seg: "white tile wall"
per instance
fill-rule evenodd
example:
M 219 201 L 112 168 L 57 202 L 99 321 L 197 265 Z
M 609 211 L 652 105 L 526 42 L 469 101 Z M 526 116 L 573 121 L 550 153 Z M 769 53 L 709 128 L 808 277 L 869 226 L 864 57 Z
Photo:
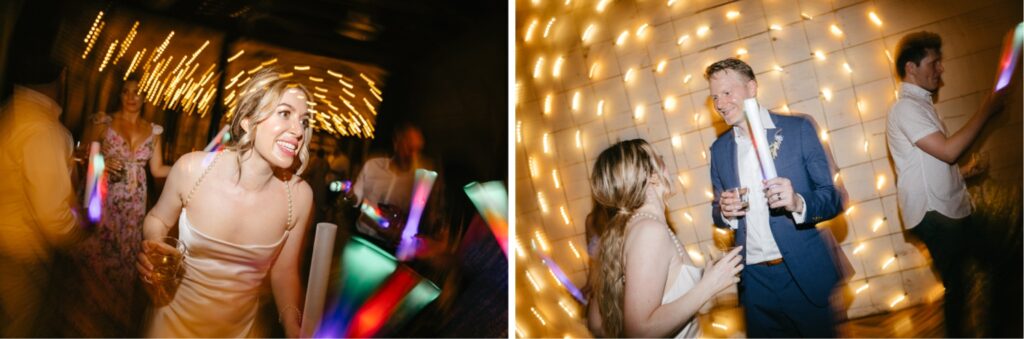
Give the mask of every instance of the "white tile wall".
M 597 13 L 590 1 L 573 1 L 567 7 L 560 0 L 518 7 L 516 79 L 521 95 L 516 111 L 524 140 L 516 146 L 516 194 L 517 234 L 532 238 L 534 229 L 542 230 L 552 244 L 552 256 L 578 286 L 585 283 L 586 255 L 580 260 L 567 248 L 569 241 L 585 253 L 584 222 L 591 206 L 588 176 L 598 154 L 616 140 L 647 138 L 666 159 L 677 193 L 668 200 L 668 217 L 678 236 L 699 265 L 710 249 L 712 230 L 708 149 L 725 127 L 708 103 L 704 67 L 745 48 L 742 58 L 751 64 L 758 78 L 760 103 L 775 110 L 806 114 L 814 118 L 824 134 L 848 196 L 848 212 L 829 223 L 857 272 L 846 287 L 850 303 L 846 313 L 852 318 L 934 300 L 939 285 L 930 266 L 927 251 L 904 238 L 897 203 L 894 172 L 886 157 L 885 120 L 899 84 L 887 55 L 905 33 L 928 29 L 944 36 L 945 85 L 935 107 L 949 128 L 954 131 L 970 117 L 990 88 L 1003 32 L 1020 19 L 1020 14 L 1003 11 L 1009 1 L 845 0 L 692 0 L 667 8 L 664 1 L 612 1 L 604 13 Z M 531 43 L 523 43 L 524 29 L 535 17 L 541 21 Z M 538 57 L 546 58 L 542 76 L 534 80 L 533 67 Z M 590 23 L 597 27 L 591 41 L 581 42 L 580 35 Z M 548 39 L 540 38 L 545 24 L 552 15 L 557 18 Z M 532 157 L 540 170 L 536 178 L 530 178 L 526 162 Z M 557 56 L 565 60 L 558 79 L 550 71 Z M 536 200 L 538 191 L 545 195 L 549 211 L 542 214 Z M 543 114 L 544 98 L 552 95 L 553 112 Z M 543 153 L 542 134 L 549 133 L 550 154 Z M 550 171 L 558 169 L 561 187 L 555 190 Z M 630 33 L 624 44 L 616 47 L 615 40 L 623 30 Z M 580 92 L 580 110 L 570 109 L 575 92 Z M 884 22 L 878 27 L 867 16 L 873 10 Z M 565 207 L 571 223 L 566 225 L 558 208 Z M 727 11 L 739 11 L 738 19 L 726 19 Z M 645 113 L 639 120 L 633 116 L 639 105 Z M 830 31 L 832 24 L 843 30 L 838 37 Z M 826 101 L 821 90 L 830 89 L 833 97 Z M 633 69 L 631 82 L 622 78 L 628 69 Z M 649 25 L 642 36 L 635 34 L 642 24 Z M 597 115 L 599 100 L 604 101 L 604 114 Z M 814 51 L 824 52 L 826 60 L 814 58 Z M 592 79 L 589 73 L 593 64 L 600 65 Z M 702 25 L 710 29 L 702 36 L 696 33 Z M 657 63 L 665 61 L 664 71 L 656 72 Z M 675 108 L 666 108 L 669 97 L 675 101 Z M 870 287 L 859 293 L 853 292 L 866 283 Z M 890 306 L 902 294 L 906 299 Z M 578 130 L 582 147 L 576 147 Z

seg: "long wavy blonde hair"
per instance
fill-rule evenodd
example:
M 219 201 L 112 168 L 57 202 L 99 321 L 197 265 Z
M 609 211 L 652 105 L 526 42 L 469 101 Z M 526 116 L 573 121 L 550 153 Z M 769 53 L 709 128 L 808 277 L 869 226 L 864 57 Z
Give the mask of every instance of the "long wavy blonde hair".
M 650 179 L 656 176 L 665 184 L 669 182 L 665 176 L 654 148 L 643 139 L 633 139 L 614 144 L 600 154 L 595 163 L 590 179 L 590 183 L 594 206 L 587 218 L 587 230 L 598 237 L 596 252 L 591 258 L 588 277 L 589 303 L 597 303 L 604 336 L 619 337 L 624 336 L 623 313 L 625 280 L 623 259 L 624 251 L 625 225 L 636 211 L 645 203 Z
M 230 138 L 225 144 L 226 148 L 233 150 L 246 157 L 252 155 L 251 151 L 254 147 L 257 125 L 261 122 L 270 117 L 274 109 L 281 101 L 286 91 L 290 89 L 296 89 L 302 92 L 306 101 L 312 100 L 309 90 L 300 83 L 290 78 L 283 78 L 275 68 L 269 68 L 260 71 L 253 75 L 241 92 L 236 104 L 229 114 L 231 119 L 229 128 Z M 308 162 L 309 156 L 309 145 L 312 134 L 312 125 L 307 125 L 303 131 L 303 136 L 298 152 L 300 163 L 295 171 L 295 175 L 301 174 Z M 248 118 L 250 131 L 246 132 L 241 124 Z M 239 156 L 238 161 L 240 166 L 243 157 Z

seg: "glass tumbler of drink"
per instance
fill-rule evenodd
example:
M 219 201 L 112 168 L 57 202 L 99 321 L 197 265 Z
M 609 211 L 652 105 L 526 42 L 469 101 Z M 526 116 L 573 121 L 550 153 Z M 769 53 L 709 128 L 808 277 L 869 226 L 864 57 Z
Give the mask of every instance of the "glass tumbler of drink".
M 147 287 L 155 305 L 160 306 L 168 304 L 173 298 L 175 292 L 180 281 L 180 274 L 187 249 L 186 245 L 178 239 L 173 237 L 164 237 L 159 240 L 157 248 L 147 253 L 147 257 L 153 266 L 153 271 L 151 277 L 151 282 Z

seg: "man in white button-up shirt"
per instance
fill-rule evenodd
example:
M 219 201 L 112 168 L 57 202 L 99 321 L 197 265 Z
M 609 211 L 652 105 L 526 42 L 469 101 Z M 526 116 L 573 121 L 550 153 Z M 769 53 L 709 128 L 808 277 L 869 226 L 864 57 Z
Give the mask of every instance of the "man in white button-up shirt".
M 945 310 L 947 337 L 963 337 L 964 300 L 969 280 L 962 275 L 964 257 L 970 253 L 965 246 L 965 229 L 969 227 L 972 209 L 963 174 L 972 175 L 979 171 L 979 165 L 973 160 L 962 170 L 957 166 L 957 160 L 978 135 L 987 120 L 1005 106 L 1006 89 L 991 96 L 980 110 L 958 131 L 951 134 L 936 113 L 933 103 L 933 95 L 939 89 L 943 72 L 940 35 L 928 32 L 917 32 L 906 35 L 899 43 L 896 50 L 896 70 L 902 81 L 898 99 L 889 113 L 887 124 L 887 140 L 890 153 L 896 166 L 899 203 L 903 225 L 924 242 L 945 285 Z
M 833 218 L 842 210 L 842 195 L 833 185 L 831 161 L 818 137 L 817 129 L 808 117 L 776 115 L 761 107 L 759 117 L 766 129 L 768 145 L 757 145 L 769 149 L 778 174 L 776 178 L 764 178 L 743 111 L 743 100 L 756 97 L 757 83 L 750 66 L 740 60 L 730 58 L 711 64 L 704 74 L 710 83 L 710 95 L 716 109 L 731 128 L 714 142 L 711 148 L 711 178 L 716 197 L 711 206 L 715 226 L 735 228 L 737 245 L 742 245 L 746 266 L 742 273 L 739 291 L 746 318 L 747 335 L 751 337 L 831 337 L 836 335 L 834 324 L 837 318 L 829 302 L 834 288 L 848 271 L 840 269 L 839 251 L 831 234 L 817 229 L 814 224 Z M 735 194 L 727 190 L 738 187 L 747 189 L 748 206 L 744 206 Z

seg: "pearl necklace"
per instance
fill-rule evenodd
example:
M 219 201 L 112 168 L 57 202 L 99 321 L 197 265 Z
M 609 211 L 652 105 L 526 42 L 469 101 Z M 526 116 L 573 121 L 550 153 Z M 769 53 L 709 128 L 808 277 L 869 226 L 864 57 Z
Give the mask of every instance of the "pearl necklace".
M 672 240 L 677 250 L 677 252 L 681 257 L 685 253 L 681 244 L 676 236 L 668 226 L 666 222 L 663 218 L 657 216 L 646 212 L 634 212 L 633 216 L 630 219 L 630 221 L 638 217 L 646 217 L 665 224 L 665 229 L 669 236 Z

